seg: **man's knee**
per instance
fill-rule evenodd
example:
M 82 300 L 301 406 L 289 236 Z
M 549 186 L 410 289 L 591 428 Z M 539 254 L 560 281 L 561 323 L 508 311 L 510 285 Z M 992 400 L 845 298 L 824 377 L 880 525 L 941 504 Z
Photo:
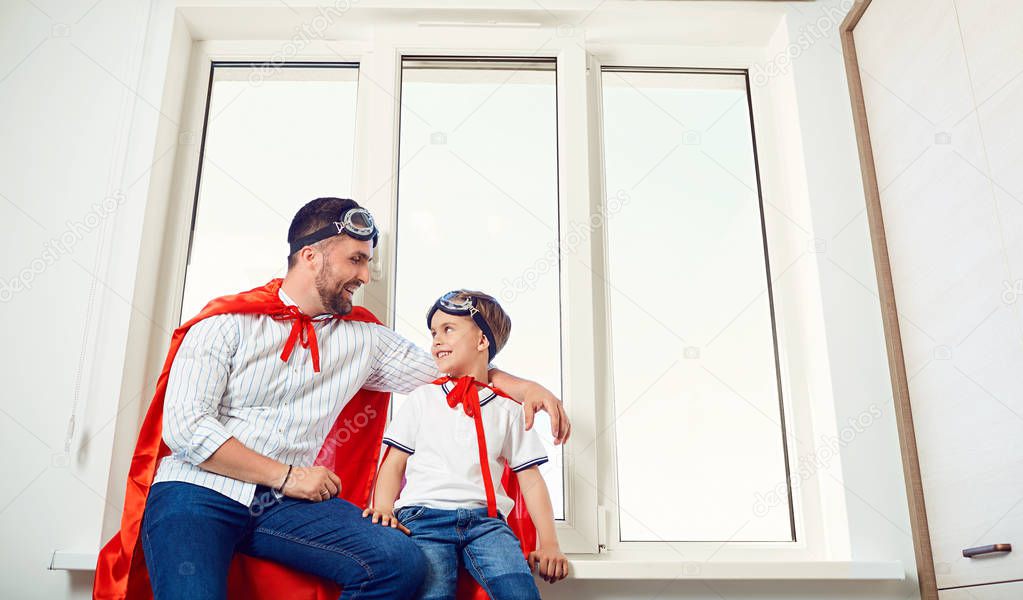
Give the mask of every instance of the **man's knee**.
M 421 586 L 426 577 L 427 571 L 427 565 L 425 557 L 421 549 L 408 537 L 395 531 L 393 536 L 388 536 L 388 543 L 380 544 L 378 560 L 387 574 L 400 584 L 406 594 L 410 595 L 415 593 Z
M 199 514 L 188 505 L 166 504 L 150 507 L 144 512 L 143 524 L 152 527 L 157 525 L 183 527 L 193 527 L 202 521 L 205 516 Z

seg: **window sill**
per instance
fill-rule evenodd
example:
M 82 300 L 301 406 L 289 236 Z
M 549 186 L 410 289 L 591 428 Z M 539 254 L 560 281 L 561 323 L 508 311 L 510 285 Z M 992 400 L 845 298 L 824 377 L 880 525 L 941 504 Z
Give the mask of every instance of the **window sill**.
M 627 580 L 635 579 L 654 580 L 708 580 L 763 581 L 767 580 L 790 581 L 897 581 L 905 579 L 905 569 L 900 561 L 715 561 L 711 562 L 670 560 L 658 561 L 625 560 L 602 556 L 569 555 L 571 567 L 571 577 L 582 579 Z
M 637 579 L 654 580 L 709 580 L 763 581 L 768 580 L 791 581 L 899 581 L 905 578 L 904 566 L 898 561 L 746 561 L 716 562 L 681 561 L 644 561 L 616 559 L 594 555 L 569 555 L 571 567 L 569 577 L 576 579 L 629 580 Z M 97 552 L 75 552 L 58 550 L 53 553 L 49 570 L 92 571 L 96 566 Z
M 92 571 L 96 568 L 98 552 L 78 552 L 57 550 L 52 553 L 50 564 L 48 570 L 82 571 Z

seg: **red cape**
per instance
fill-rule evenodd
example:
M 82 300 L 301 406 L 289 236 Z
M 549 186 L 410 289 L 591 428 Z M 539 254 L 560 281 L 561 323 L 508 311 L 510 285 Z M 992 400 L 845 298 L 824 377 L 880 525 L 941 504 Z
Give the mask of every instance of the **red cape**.
M 195 317 L 175 330 L 152 400 L 141 428 L 129 471 L 120 531 L 99 551 L 93 594 L 94 600 L 152 600 L 152 593 L 139 538 L 139 529 L 147 497 L 160 459 L 171 453 L 162 438 L 162 416 L 169 371 L 182 341 L 189 328 L 203 319 L 220 314 L 274 314 L 286 309 L 278 294 L 282 280 L 277 279 L 247 292 L 214 299 Z M 362 389 L 345 406 L 328 435 L 315 462 L 334 471 L 342 481 L 341 497 L 361 507 L 367 506 L 378 464 L 390 394 Z M 231 599 L 272 600 L 276 599 L 337 600 L 341 589 L 332 582 L 254 557 L 236 553 L 229 574 L 229 595 Z M 527 511 L 514 473 L 506 467 L 502 482 L 515 505 L 507 520 L 520 541 L 525 557 L 536 547 L 536 531 Z M 486 599 L 486 594 L 463 568 L 459 575 L 458 599 Z M 360 413 L 377 415 L 368 425 L 353 432 L 342 423 Z M 373 314 L 360 306 L 343 319 L 379 323 Z M 345 449 L 342 456 L 335 452 L 343 437 Z

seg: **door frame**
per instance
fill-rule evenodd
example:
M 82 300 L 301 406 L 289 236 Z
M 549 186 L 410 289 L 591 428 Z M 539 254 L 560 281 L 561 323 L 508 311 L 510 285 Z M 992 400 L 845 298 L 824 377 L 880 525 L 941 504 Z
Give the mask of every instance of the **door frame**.
M 938 593 L 920 469 L 917 445 L 899 322 L 883 219 L 879 189 L 870 137 L 863 90 L 854 37 L 855 28 L 873 0 L 856 0 L 840 27 L 840 34 L 853 114 L 853 119 L 866 204 L 866 210 L 878 287 L 901 453 L 919 584 L 922 600 L 937 600 Z

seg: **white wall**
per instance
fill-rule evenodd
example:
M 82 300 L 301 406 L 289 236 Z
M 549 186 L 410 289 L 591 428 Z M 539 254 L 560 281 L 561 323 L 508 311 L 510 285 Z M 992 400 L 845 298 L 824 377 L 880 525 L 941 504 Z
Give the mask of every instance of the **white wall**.
M 78 374 L 83 355 L 122 356 L 129 318 L 147 318 L 131 308 L 150 167 L 170 146 L 157 146 L 156 128 L 175 114 L 158 115 L 173 14 L 167 1 L 149 5 L 128 0 L 57 2 L 10 0 L 0 5 L 0 153 L 0 207 L 5 217 L 5 244 L 0 295 L 5 336 L 4 369 L 11 386 L 1 402 L 0 447 L 6 459 L 0 469 L 0 596 L 26 598 L 87 597 L 92 577 L 45 570 L 53 549 L 92 551 L 99 545 L 101 514 L 121 508 L 104 504 L 115 411 L 84 402 L 87 397 L 113 397 L 122 388 L 114 368 Z M 837 1 L 788 4 L 787 34 L 810 41 L 784 69 L 792 75 L 806 161 L 808 207 L 812 237 L 823 239 L 800 277 L 818 274 L 837 429 L 876 404 L 883 415 L 843 448 L 841 462 L 846 487 L 833 490 L 848 506 L 852 559 L 902 560 L 910 573 L 914 568 L 889 381 L 847 91 L 837 35 Z M 887 584 L 760 584 L 680 582 L 569 582 L 543 590 L 548 597 L 811 598 L 906 598 L 914 595 L 915 581 Z M 120 192 L 125 195 L 114 211 L 80 232 L 68 251 L 44 257 L 49 241 L 68 230 L 67 220 L 84 221 L 93 205 Z M 75 441 L 91 440 L 69 465 L 63 451 L 68 422 L 78 390 L 82 422 Z M 40 273 L 31 275 L 31 289 L 14 292 L 9 283 L 41 256 Z M 830 31 L 821 36 L 804 27 L 830 23 Z
M 99 383 L 88 370 L 100 331 L 126 331 L 135 267 L 131 253 L 110 260 L 111 238 L 119 223 L 141 223 L 152 153 L 151 135 L 148 152 L 138 153 L 134 145 L 155 127 L 159 95 L 146 97 L 149 83 L 140 77 L 150 4 L 133 0 L 74 1 L 14 0 L 0 3 L 0 209 L 3 215 L 4 249 L 0 288 L 4 378 L 8 385 L 0 403 L 0 531 L 4 532 L 0 555 L 0 596 L 24 598 L 87 597 L 92 576 L 46 570 L 53 549 L 96 549 L 100 535 L 100 517 L 104 510 L 113 414 L 89 413 L 86 400 Z M 65 438 L 77 398 L 80 411 L 76 446 L 90 440 L 72 459 L 65 452 Z
M 877 404 L 883 415 L 842 448 L 842 466 L 853 559 L 870 557 L 902 560 L 910 573 L 915 572 L 914 558 L 884 338 L 847 84 L 837 29 L 851 1 L 836 0 L 806 5 L 793 5 L 787 24 L 792 36 L 812 42 L 793 61 L 808 184 L 818 256 L 818 267 L 838 428 L 843 428 Z M 908 582 L 902 593 L 912 592 L 917 582 Z M 830 26 L 827 36 L 816 33 Z

